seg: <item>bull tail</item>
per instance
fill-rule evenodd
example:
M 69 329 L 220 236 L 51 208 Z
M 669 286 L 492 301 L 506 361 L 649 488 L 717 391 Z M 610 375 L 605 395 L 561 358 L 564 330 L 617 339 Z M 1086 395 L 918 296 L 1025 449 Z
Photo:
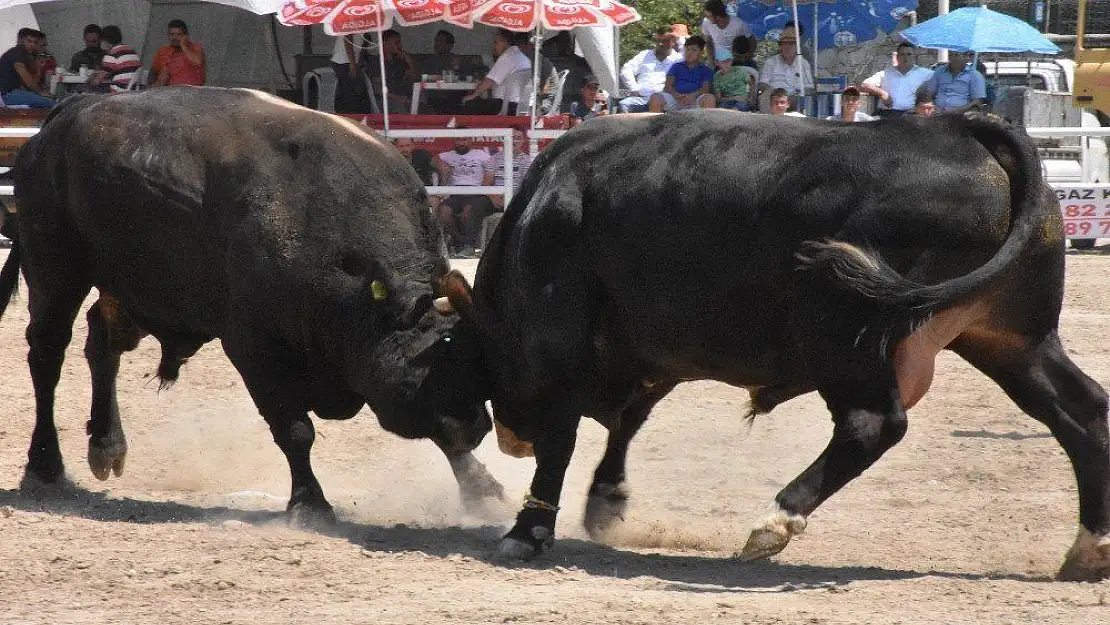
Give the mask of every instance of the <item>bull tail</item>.
M 984 264 L 969 273 L 936 284 L 926 285 L 905 278 L 884 262 L 877 253 L 842 241 L 805 242 L 797 255 L 801 269 L 817 273 L 838 288 L 863 298 L 876 307 L 891 324 L 905 323 L 908 330 L 927 319 L 934 313 L 977 293 L 988 283 L 1009 269 L 1033 239 L 1053 206 L 1045 186 L 1035 148 L 1028 137 L 996 122 L 980 118 L 968 119 L 960 117 L 952 119 L 953 127 L 977 140 L 999 163 L 1009 177 L 1012 210 L 1007 238 L 995 254 Z
M 2 233 L 12 241 L 8 256 L 0 272 L 0 318 L 1 320 L 12 297 L 18 290 L 20 266 L 19 240 L 13 231 Z M 8 214 L 6 222 L 11 219 L 12 215 Z M 3 230 L 9 230 L 6 226 Z

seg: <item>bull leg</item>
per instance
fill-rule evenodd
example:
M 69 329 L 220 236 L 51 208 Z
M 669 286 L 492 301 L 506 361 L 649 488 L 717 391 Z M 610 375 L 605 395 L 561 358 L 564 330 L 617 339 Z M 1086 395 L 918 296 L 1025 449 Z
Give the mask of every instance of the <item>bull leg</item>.
M 291 495 L 287 507 L 290 524 L 297 527 L 311 528 L 333 526 L 336 521 L 333 509 L 326 499 L 311 466 L 310 453 L 315 436 L 315 430 L 305 407 L 305 402 L 298 393 L 299 384 L 287 376 L 276 377 L 273 372 L 293 369 L 292 365 L 285 364 L 279 348 L 272 346 L 245 345 L 234 339 L 225 339 L 223 343 L 225 351 L 242 376 L 248 391 L 270 429 L 273 439 L 286 458 L 291 474 Z M 243 365 L 255 361 L 250 356 L 265 350 L 273 355 L 267 358 L 266 371 L 258 370 L 258 366 Z
M 895 378 L 892 372 L 884 379 L 880 373 L 877 381 L 821 385 L 820 391 L 832 413 L 834 428 L 832 440 L 818 458 L 775 497 L 776 510 L 753 529 L 741 553 L 745 561 L 771 556 L 783 550 L 794 535 L 805 530 L 807 517 L 822 503 L 879 459 L 883 453 L 900 441 L 907 429 L 907 419 Z
M 967 341 L 956 344 L 955 351 L 998 383 L 1014 402 L 1025 412 L 1047 426 L 1069 457 L 1078 485 L 1080 529 L 1077 538 L 1057 575 L 1063 580 L 1094 580 L 1110 577 L 1110 432 L 1108 428 L 1108 399 L 1105 390 L 1076 366 L 1067 355 L 1056 333 L 1052 332 L 1041 342 L 1021 351 L 979 348 Z
M 595 472 L 590 489 L 583 523 L 590 537 L 600 541 L 606 532 L 619 522 L 623 521 L 629 495 L 625 486 L 626 478 L 626 461 L 629 444 L 649 415 L 654 406 L 676 386 L 676 382 L 658 383 L 635 400 L 621 412 L 618 426 L 609 432 L 605 454 Z
M 65 472 L 54 420 L 55 389 L 59 380 L 66 348 L 71 338 L 73 324 L 82 302 L 90 288 L 86 283 L 77 281 L 63 268 L 54 268 L 49 272 L 43 272 L 43 281 L 35 280 L 38 276 L 28 267 L 30 321 L 25 335 L 29 344 L 28 361 L 35 394 L 36 418 L 25 470 L 25 478 L 54 484 L 65 479 Z
M 92 473 L 98 480 L 107 480 L 113 472 L 117 477 L 122 475 L 127 453 L 127 444 L 120 417 L 116 385 L 121 353 L 135 348 L 145 333 L 130 321 L 117 300 L 103 292 L 100 297 L 87 312 L 88 332 L 85 348 L 85 355 L 90 371 L 92 382 L 92 401 L 90 419 L 86 425 L 86 432 L 89 437 L 88 446 L 88 462 Z
M 480 461 L 470 452 L 461 453 L 444 451 L 459 487 L 460 499 L 465 509 L 472 514 L 478 513 L 483 509 L 486 499 L 494 499 L 502 502 L 506 500 L 504 488 L 490 473 L 484 464 Z
M 498 549 L 498 556 L 512 559 L 529 560 L 554 542 L 554 532 L 560 497 L 566 471 L 573 454 L 580 415 L 565 401 L 552 400 L 544 413 L 532 413 L 539 415 L 538 423 L 543 424 L 532 441 L 537 465 L 531 485 L 513 528 L 503 538 Z

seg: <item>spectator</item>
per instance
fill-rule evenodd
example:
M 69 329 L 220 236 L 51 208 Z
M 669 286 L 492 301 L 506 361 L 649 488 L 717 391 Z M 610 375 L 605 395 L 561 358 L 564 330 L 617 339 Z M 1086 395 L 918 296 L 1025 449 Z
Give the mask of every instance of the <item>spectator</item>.
M 525 33 L 518 33 L 516 39 L 516 44 L 530 61 L 535 61 L 534 31 Z M 539 83 L 542 87 L 547 85 L 556 72 L 553 62 L 545 55 L 541 52 L 539 57 L 540 69 Z
M 619 106 L 621 113 L 643 112 L 647 110 L 647 103 L 652 94 L 662 91 L 665 85 L 667 72 L 674 64 L 682 61 L 683 56 L 674 49 L 678 38 L 674 32 L 661 28 L 655 35 L 656 47 L 642 51 L 623 65 L 620 74 L 625 87 L 633 94 L 621 100 Z
M 734 57 L 732 51 L 728 49 L 718 51 L 717 64 L 718 69 L 713 79 L 713 93 L 714 103 L 717 107 L 743 111 L 751 111 L 751 100 L 756 90 L 758 72 L 747 66 L 734 64 Z M 737 38 L 737 42 L 747 43 L 744 38 Z
M 732 49 L 734 60 L 734 65 L 745 66 L 754 69 L 758 78 L 759 68 L 755 60 L 756 45 L 751 38 L 745 37 L 738 37 L 733 40 Z
M 586 83 L 580 90 L 578 97 L 571 103 L 569 111 L 572 123 L 576 125 L 588 119 L 607 114 L 604 108 L 604 99 L 599 97 L 599 82 L 595 75 L 591 74 L 586 77 Z
M 535 154 L 529 153 L 525 133 L 520 130 L 513 130 L 513 141 L 512 182 L 514 192 L 519 189 L 524 177 L 535 158 Z M 504 196 L 500 194 L 488 196 L 495 212 L 486 216 L 482 221 L 478 242 L 480 249 L 486 248 L 491 237 L 503 214 L 505 207 Z M 504 186 L 504 163 L 502 150 L 492 153 L 487 165 L 487 172 L 493 175 L 493 186 Z
M 389 28 L 382 35 L 382 43 L 384 54 L 385 80 L 388 93 L 387 102 L 382 102 L 381 93 L 377 94 L 378 101 L 392 113 L 408 113 L 411 106 L 412 85 L 419 79 L 418 69 L 403 48 L 402 38 L 398 31 Z M 374 90 L 381 88 L 381 59 L 369 55 L 364 49 L 361 61 L 371 77 Z
M 880 117 L 901 115 L 909 112 L 913 109 L 915 95 L 919 87 L 931 78 L 932 73 L 929 69 L 916 65 L 913 45 L 901 42 L 896 48 L 894 64 L 877 72 L 865 80 L 859 87 L 860 92 L 875 96 L 881 102 L 877 113 Z
M 0 55 L 0 96 L 7 106 L 26 106 L 32 108 L 51 108 L 54 103 L 49 94 L 38 82 L 37 67 L 34 56 L 38 52 L 42 33 L 34 28 L 21 28 L 17 34 L 17 44 Z
M 417 148 L 414 141 L 409 138 L 398 138 L 394 140 L 394 145 L 413 168 L 425 186 L 435 186 L 438 182 L 438 171 L 432 154 L 425 150 Z
M 355 35 L 336 36 L 330 62 L 337 81 L 334 105 L 336 113 L 364 113 L 369 110 L 368 95 L 365 83 L 359 70 L 358 62 L 361 50 L 361 45 L 356 48 Z M 359 42 L 364 40 L 359 36 Z
M 436 33 L 433 43 L 433 54 L 428 56 L 421 64 L 421 73 L 428 75 L 430 80 L 435 81 L 441 80 L 447 71 L 453 71 L 459 76 L 461 80 L 476 73 L 476 69 L 473 64 L 452 51 L 455 43 L 455 35 L 448 30 L 440 30 Z M 439 91 L 428 90 L 425 97 L 427 105 L 434 113 L 443 114 L 456 114 L 461 112 L 463 106 L 462 99 L 464 94 L 458 91 L 444 90 Z
M 671 111 L 700 106 L 705 108 L 711 104 L 712 98 L 709 94 L 713 79 L 713 71 L 703 64 L 701 58 L 706 42 L 699 36 L 692 36 L 687 40 L 684 52 L 684 62 L 673 64 L 667 74 L 664 90 L 652 95 L 649 100 L 649 110 L 653 112 Z
M 675 49 L 679 54 L 683 54 L 685 49 L 685 42 L 690 36 L 688 25 L 683 23 L 675 23 L 671 25 L 671 32 L 676 35 Z
M 99 70 L 106 51 L 101 47 L 101 27 L 96 24 L 89 24 L 85 26 L 83 34 L 85 47 L 72 56 L 69 68 L 70 73 L 77 73 L 82 65 L 92 71 Z
M 849 85 L 841 92 L 841 108 L 840 115 L 827 116 L 826 120 L 833 120 L 849 122 L 862 122 L 873 121 L 877 118 L 871 116 L 860 111 L 861 99 L 861 92 L 857 87 Z
M 730 16 L 723 0 L 708 0 L 704 5 L 704 17 L 701 23 L 701 29 L 711 61 L 724 52 L 731 50 L 734 39 L 741 36 L 750 38 L 753 49 L 756 43 L 751 28 L 742 20 L 734 16 Z
M 585 83 L 586 76 L 593 72 L 585 59 L 575 54 L 573 42 L 568 31 L 561 31 L 543 43 L 541 50 L 551 61 L 557 70 L 568 72 L 564 85 L 562 102 L 558 103 L 560 112 L 569 110 L 570 103 L 576 98 L 580 90 Z
M 49 92 L 51 76 L 57 72 L 57 61 L 53 54 L 48 51 L 48 39 L 46 33 L 40 33 L 40 40 L 35 53 L 35 74 L 41 87 Z
M 102 28 L 101 41 L 102 47 L 107 47 L 107 52 L 102 60 L 101 71 L 93 73 L 87 83 L 92 87 L 107 86 L 110 93 L 119 93 L 127 90 L 137 70 L 141 69 L 141 60 L 132 47 L 122 43 L 122 33 L 120 27 L 113 25 L 109 25 Z
M 489 72 L 478 84 L 472 92 L 463 97 L 464 112 L 470 114 L 499 114 L 505 101 L 509 102 L 507 109 L 508 115 L 515 115 L 520 96 L 519 90 L 515 93 L 510 93 L 506 84 L 517 72 L 529 72 L 532 67 L 531 61 L 513 42 L 514 38 L 512 33 L 503 29 L 497 31 L 493 38 L 494 54 L 497 58 Z M 488 93 L 492 96 L 487 99 L 481 99 L 481 96 Z
M 968 66 L 969 54 L 965 52 L 950 51 L 948 64 L 937 67 L 925 85 L 929 93 L 934 95 L 937 109 L 942 112 L 963 112 L 983 104 L 986 98 L 986 88 L 984 76 L 977 70 Z
M 810 64 L 806 59 L 797 54 L 797 38 L 793 28 L 783 29 L 779 39 L 779 53 L 766 59 L 759 77 L 759 92 L 764 93 L 777 89 L 783 89 L 796 103 L 800 96 L 814 94 L 814 78 Z
M 153 86 L 180 85 L 204 86 L 206 79 L 206 57 L 201 44 L 190 40 L 186 23 L 179 19 L 169 21 L 167 33 L 170 44 L 160 48 L 155 55 L 151 69 L 156 76 Z
M 490 198 L 484 195 L 457 195 L 445 198 L 438 207 L 437 218 L 447 237 L 451 253 L 457 257 L 468 258 L 474 257 L 480 229 L 484 218 L 494 211 Z M 456 138 L 454 150 L 439 154 L 437 164 L 441 181 L 446 179 L 451 186 L 490 186 L 494 177 L 488 170 L 490 155 L 485 149 L 472 148 L 470 138 Z
M 914 114 L 927 117 L 932 116 L 936 113 L 936 106 L 934 96 L 925 88 L 919 88 L 915 96 L 914 108 L 912 112 Z
M 769 114 L 774 115 L 800 117 L 804 117 L 804 115 L 796 111 L 790 111 L 791 100 L 787 91 L 781 88 L 778 88 L 771 91 L 769 95 Z

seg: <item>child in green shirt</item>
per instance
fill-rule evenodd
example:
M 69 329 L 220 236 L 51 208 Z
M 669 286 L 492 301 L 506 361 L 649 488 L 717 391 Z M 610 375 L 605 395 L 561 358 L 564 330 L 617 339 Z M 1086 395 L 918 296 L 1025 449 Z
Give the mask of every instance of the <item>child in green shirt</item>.
M 742 111 L 749 111 L 751 107 L 751 97 L 755 90 L 756 81 L 758 72 L 749 66 L 734 64 L 733 52 L 725 47 L 716 51 L 716 63 L 718 70 L 715 74 L 712 85 L 712 91 L 716 98 L 718 107 Z

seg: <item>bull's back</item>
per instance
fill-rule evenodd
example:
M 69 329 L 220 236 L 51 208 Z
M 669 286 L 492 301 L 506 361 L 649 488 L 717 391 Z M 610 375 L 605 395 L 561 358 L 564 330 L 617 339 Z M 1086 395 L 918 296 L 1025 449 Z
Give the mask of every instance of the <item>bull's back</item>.
M 19 167 L 17 185 L 28 221 L 65 234 L 74 254 L 83 258 L 93 283 L 115 293 L 132 313 L 147 324 L 220 336 L 224 325 L 231 295 L 238 288 L 258 288 L 258 297 L 266 297 L 266 286 L 251 280 L 263 276 L 281 285 L 282 258 L 289 270 L 299 252 L 292 246 L 312 247 L 327 237 L 311 214 L 316 206 L 328 211 L 342 200 L 340 185 L 320 183 L 343 172 L 331 170 L 335 153 L 343 154 L 345 129 L 328 127 L 331 122 L 253 92 L 241 90 L 176 88 L 140 94 L 84 99 L 61 109 L 26 149 Z M 267 269 L 253 272 L 251 265 L 271 264 Z
M 708 368 L 744 353 L 754 369 L 765 370 L 791 341 L 791 311 L 803 293 L 795 255 L 804 241 L 835 239 L 876 246 L 895 268 L 927 284 L 972 271 L 995 253 L 1006 236 L 1010 221 L 1009 183 L 1004 171 L 985 149 L 969 137 L 945 132 L 943 125 L 915 122 L 844 125 L 717 112 L 590 121 L 554 144 L 533 169 L 511 207 L 485 274 L 490 280 L 478 287 L 506 293 L 523 285 L 547 285 L 559 280 L 540 256 L 553 256 L 552 249 L 582 256 L 584 269 L 597 279 L 595 291 L 625 325 L 622 329 L 645 356 L 654 360 L 691 359 Z M 553 230 L 567 237 L 562 244 L 548 240 Z M 502 314 L 511 318 L 528 312 L 509 309 Z

